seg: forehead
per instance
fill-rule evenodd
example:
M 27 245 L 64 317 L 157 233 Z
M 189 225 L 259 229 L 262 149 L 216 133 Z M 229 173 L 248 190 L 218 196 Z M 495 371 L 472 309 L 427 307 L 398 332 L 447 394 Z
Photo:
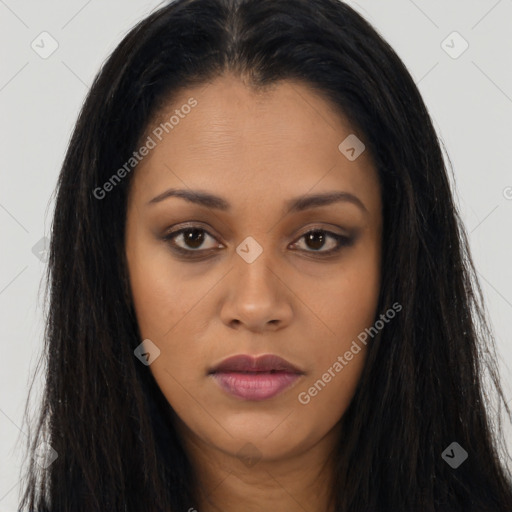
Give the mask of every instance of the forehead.
M 352 162 L 338 148 L 347 137 L 363 138 L 329 102 L 307 85 L 294 81 L 281 81 L 264 90 L 256 91 L 244 84 L 240 79 L 227 74 L 205 85 L 180 91 L 147 128 L 146 135 L 155 140 L 155 146 L 138 166 L 134 178 L 134 193 L 148 200 L 170 187 L 207 189 L 220 195 L 238 198 L 242 201 L 279 199 L 332 189 L 342 190 L 359 195 L 363 201 L 378 207 L 379 197 L 377 173 L 370 155 L 366 150 Z M 192 109 L 183 107 L 195 103 Z

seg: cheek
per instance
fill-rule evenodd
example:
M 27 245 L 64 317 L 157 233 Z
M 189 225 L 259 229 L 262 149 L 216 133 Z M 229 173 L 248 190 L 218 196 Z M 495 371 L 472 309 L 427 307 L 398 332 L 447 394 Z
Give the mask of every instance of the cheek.
M 218 279 L 216 276 L 197 276 L 193 266 L 188 267 L 186 277 L 183 271 L 183 264 L 173 262 L 166 247 L 159 242 L 155 243 L 148 237 L 141 237 L 137 239 L 133 238 L 127 244 L 127 254 L 130 284 L 141 339 L 150 339 L 160 350 L 160 356 L 148 367 L 169 401 L 173 403 L 191 399 L 183 390 L 194 388 L 198 372 L 205 370 L 204 351 L 197 340 L 204 327 L 200 320 L 207 320 L 206 302 L 205 297 Z
M 167 247 L 158 240 L 152 240 L 149 235 L 136 233 L 127 241 L 127 257 L 130 283 L 135 310 L 140 331 L 142 337 L 158 340 L 162 340 L 171 334 L 175 328 L 206 292 L 208 288 L 205 280 L 183 279 L 183 271 L 170 257 Z
M 309 304 L 323 322 L 330 350 L 325 350 L 324 354 L 332 356 L 332 350 L 341 351 L 346 345 L 350 346 L 351 340 L 357 337 L 360 332 L 373 323 L 376 315 L 380 289 L 380 253 L 378 245 L 374 244 L 373 240 L 362 245 L 345 260 L 325 274 L 315 286 L 312 282 L 308 288 L 307 300 Z
M 341 418 L 350 404 L 360 379 L 366 361 L 367 349 L 367 342 L 364 338 L 365 330 L 373 324 L 375 309 L 375 300 L 373 295 L 368 292 L 363 294 L 358 288 L 359 294 L 352 295 L 350 302 L 338 294 L 337 308 L 332 308 L 326 318 L 330 328 L 336 334 L 323 339 L 310 351 L 314 360 L 314 368 L 308 377 L 296 391 L 295 395 L 302 417 L 321 418 L 321 421 L 313 421 L 315 430 L 318 435 L 322 435 L 335 425 Z M 354 307 L 355 301 L 360 306 Z
M 172 290 L 176 290 L 174 282 L 161 273 L 159 267 L 146 260 L 144 267 L 136 266 L 130 273 L 130 280 L 134 304 L 141 336 L 145 338 L 160 339 L 167 330 L 171 329 L 177 315 L 180 303 L 177 299 L 177 294 Z
M 317 288 L 315 293 L 308 295 L 308 302 L 317 306 L 322 323 L 318 322 L 318 329 L 325 335 L 316 337 L 317 343 L 311 350 L 315 363 L 315 368 L 310 377 L 297 391 L 298 401 L 305 411 L 315 411 L 315 415 L 322 417 L 325 425 L 332 425 L 338 421 L 350 403 L 355 391 L 365 364 L 368 343 L 371 339 L 366 330 L 373 325 L 376 317 L 380 286 L 380 254 L 377 246 L 369 245 L 357 253 L 358 257 L 352 259 L 344 271 L 336 271 L 323 287 Z

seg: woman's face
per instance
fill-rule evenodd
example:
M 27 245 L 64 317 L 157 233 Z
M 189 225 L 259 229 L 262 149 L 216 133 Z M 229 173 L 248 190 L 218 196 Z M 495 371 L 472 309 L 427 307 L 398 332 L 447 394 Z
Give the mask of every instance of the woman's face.
M 128 202 L 126 250 L 131 289 L 141 335 L 150 354 L 156 348 L 149 369 L 180 420 L 180 430 L 187 439 L 234 456 L 250 448 L 260 458 L 270 460 L 304 452 L 335 431 L 355 392 L 365 360 L 366 346 L 358 341 L 358 352 L 352 342 L 374 322 L 380 285 L 381 229 L 381 203 L 379 181 L 368 151 L 363 151 L 353 137 L 338 147 L 354 131 L 317 93 L 297 82 L 284 81 L 265 93 L 254 93 L 239 80 L 227 74 L 204 87 L 185 90 L 147 131 L 148 151 L 135 172 Z M 225 359 L 239 354 L 256 358 L 270 353 L 286 360 L 295 371 L 267 359 L 268 366 L 255 367 L 249 359 L 211 373 Z M 341 194 L 337 200 L 306 199 L 327 194 Z

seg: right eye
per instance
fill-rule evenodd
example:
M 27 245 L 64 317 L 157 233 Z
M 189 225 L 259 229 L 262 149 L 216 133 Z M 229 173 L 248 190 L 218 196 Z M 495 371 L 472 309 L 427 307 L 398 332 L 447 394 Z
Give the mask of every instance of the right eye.
M 168 242 L 172 249 L 182 255 L 193 257 L 190 253 L 200 253 L 208 251 L 219 246 L 219 244 L 213 244 L 209 247 L 201 249 L 200 248 L 209 236 L 212 240 L 217 240 L 204 229 L 198 226 L 191 226 L 174 231 L 165 235 L 164 239 Z

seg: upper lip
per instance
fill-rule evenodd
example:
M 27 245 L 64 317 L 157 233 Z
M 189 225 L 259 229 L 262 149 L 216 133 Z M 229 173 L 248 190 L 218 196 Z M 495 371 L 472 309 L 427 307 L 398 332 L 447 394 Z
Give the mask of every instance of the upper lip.
M 208 373 L 230 372 L 268 372 L 272 370 L 277 371 L 283 371 L 291 373 L 304 373 L 298 368 L 286 360 L 274 354 L 268 354 L 257 357 L 243 354 L 227 357 L 219 364 L 212 368 Z

